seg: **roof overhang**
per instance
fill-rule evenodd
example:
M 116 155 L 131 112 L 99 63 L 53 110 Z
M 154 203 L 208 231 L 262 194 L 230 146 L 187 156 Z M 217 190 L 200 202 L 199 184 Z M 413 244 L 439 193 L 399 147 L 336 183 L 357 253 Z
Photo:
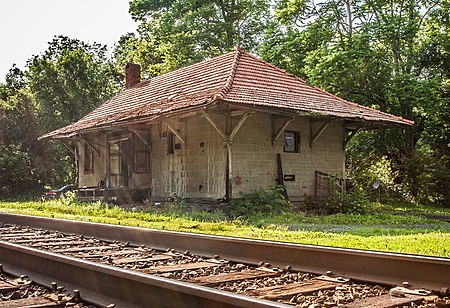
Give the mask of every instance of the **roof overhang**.
M 345 126 L 349 129 L 378 129 L 398 127 L 404 127 L 414 125 L 413 121 L 403 119 L 396 121 L 368 120 L 361 117 L 342 117 L 324 114 L 317 112 L 311 112 L 302 110 L 262 105 L 243 104 L 222 100 L 214 100 L 214 101 L 194 106 L 187 107 L 145 116 L 130 118 L 122 120 L 99 122 L 84 128 L 64 131 L 64 128 L 48 133 L 38 138 L 39 140 L 52 139 L 68 139 L 80 134 L 118 128 L 126 128 L 127 126 L 139 124 L 151 124 L 166 118 L 185 116 L 187 114 L 195 114 L 207 110 L 214 110 L 220 113 L 224 113 L 228 111 L 238 110 L 254 112 L 263 112 L 288 117 L 306 117 L 321 120 L 338 120 L 346 122 Z

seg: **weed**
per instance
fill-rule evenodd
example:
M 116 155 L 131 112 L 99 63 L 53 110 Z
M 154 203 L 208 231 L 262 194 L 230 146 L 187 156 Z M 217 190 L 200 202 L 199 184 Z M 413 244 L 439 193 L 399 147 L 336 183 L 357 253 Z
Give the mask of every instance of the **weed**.
M 342 194 L 342 193 L 338 191 L 334 191 L 327 197 L 325 201 L 307 200 L 306 205 L 307 210 L 313 213 L 321 215 L 326 215 L 342 213 L 361 214 L 367 213 L 370 207 L 370 203 L 368 198 L 364 191 L 355 188 Z
M 341 214 L 321 216 L 309 216 L 299 212 L 282 212 L 278 214 L 255 215 L 245 220 L 237 219 L 229 221 L 220 213 L 211 213 L 185 212 L 182 217 L 177 214 L 152 211 L 143 212 L 139 211 L 127 211 L 119 207 L 100 202 L 90 203 L 83 203 L 75 202 L 68 205 L 60 200 L 41 202 L 0 202 L 0 211 L 4 212 L 96 222 L 160 229 L 259 239 L 272 240 L 306 244 L 397 252 L 450 257 L 450 233 L 447 223 L 408 214 L 408 216 L 396 215 L 389 213 L 396 205 L 383 207 L 377 203 L 377 212 L 373 214 Z M 420 211 L 428 211 L 428 208 L 420 208 Z
M 240 217 L 246 219 L 256 215 L 278 214 L 291 208 L 291 203 L 283 196 L 284 186 L 277 185 L 268 190 L 265 190 L 261 188 L 254 190 L 248 193 L 241 193 L 242 198 L 237 200 L 233 200 L 230 205 L 230 215 L 235 218 Z

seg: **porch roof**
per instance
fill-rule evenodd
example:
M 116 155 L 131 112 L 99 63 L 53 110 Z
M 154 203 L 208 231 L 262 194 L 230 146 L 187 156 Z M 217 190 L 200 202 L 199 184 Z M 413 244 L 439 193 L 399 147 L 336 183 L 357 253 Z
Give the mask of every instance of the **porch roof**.
M 87 130 L 131 123 L 141 121 L 148 121 L 175 113 L 183 113 L 210 107 L 215 103 L 221 102 L 231 104 L 237 108 L 265 110 L 295 115 L 297 114 L 314 117 L 339 118 L 363 123 L 374 126 L 413 125 L 413 121 L 408 120 L 342 99 L 316 87 L 310 85 L 305 81 L 253 56 L 236 47 L 235 51 L 195 64 L 168 73 L 137 84 L 132 87 L 122 91 L 76 122 L 41 136 L 40 139 L 49 138 L 63 138 L 72 136 Z

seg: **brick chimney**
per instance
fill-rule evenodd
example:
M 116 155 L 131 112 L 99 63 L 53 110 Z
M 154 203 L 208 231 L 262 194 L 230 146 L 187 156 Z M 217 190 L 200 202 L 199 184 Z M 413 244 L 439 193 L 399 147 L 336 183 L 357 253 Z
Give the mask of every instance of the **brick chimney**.
M 126 78 L 125 88 L 127 89 L 138 83 L 140 83 L 140 72 L 141 68 L 139 64 L 132 63 L 128 63 L 126 66 L 125 71 L 125 80 Z

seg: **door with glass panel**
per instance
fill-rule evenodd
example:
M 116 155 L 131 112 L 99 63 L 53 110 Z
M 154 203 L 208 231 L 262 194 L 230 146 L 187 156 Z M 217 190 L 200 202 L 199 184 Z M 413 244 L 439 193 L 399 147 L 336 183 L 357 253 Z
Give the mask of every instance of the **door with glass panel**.
M 109 187 L 116 188 L 120 187 L 127 188 L 129 185 L 129 165 L 128 158 L 129 140 L 128 139 L 122 140 L 109 141 Z

